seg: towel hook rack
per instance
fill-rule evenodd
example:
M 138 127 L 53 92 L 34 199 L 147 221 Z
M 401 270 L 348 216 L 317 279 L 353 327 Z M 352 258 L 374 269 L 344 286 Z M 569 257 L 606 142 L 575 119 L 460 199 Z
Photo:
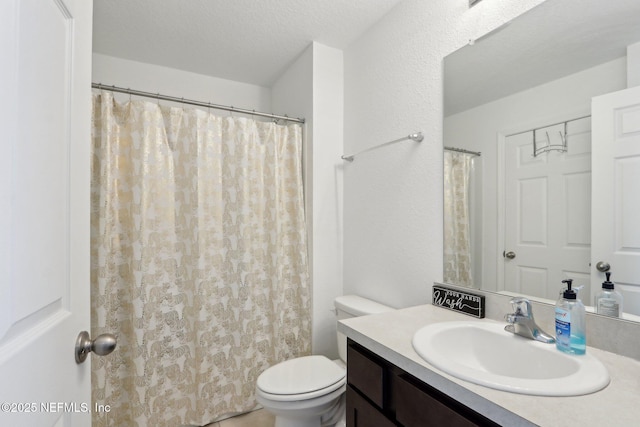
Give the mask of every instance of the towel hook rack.
M 547 144 L 541 147 L 537 146 L 536 135 L 536 131 L 540 129 L 533 129 L 533 157 L 536 157 L 540 154 L 551 151 L 559 151 L 563 153 L 567 151 L 567 123 L 569 122 L 564 122 L 564 131 L 558 131 L 561 140 L 561 144 L 553 144 L 549 135 L 549 131 L 545 131 L 546 136 Z

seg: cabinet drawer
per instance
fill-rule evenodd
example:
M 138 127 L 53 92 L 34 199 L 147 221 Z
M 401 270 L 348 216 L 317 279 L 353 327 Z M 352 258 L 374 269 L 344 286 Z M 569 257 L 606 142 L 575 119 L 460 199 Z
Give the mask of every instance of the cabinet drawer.
M 377 360 L 376 356 L 372 355 L 365 349 L 354 343 L 349 343 L 347 351 L 348 368 L 347 371 L 347 382 L 358 390 L 380 408 L 384 408 L 384 397 L 385 369 L 381 361 Z
M 347 403 L 346 422 L 348 427 L 394 427 L 397 425 L 388 419 L 374 406 L 362 397 L 355 389 L 350 386 L 347 386 L 346 397 Z
M 407 374 L 398 376 L 397 388 L 398 396 L 396 400 L 396 420 L 406 427 L 442 426 L 453 427 L 490 426 L 497 425 L 463 405 Z

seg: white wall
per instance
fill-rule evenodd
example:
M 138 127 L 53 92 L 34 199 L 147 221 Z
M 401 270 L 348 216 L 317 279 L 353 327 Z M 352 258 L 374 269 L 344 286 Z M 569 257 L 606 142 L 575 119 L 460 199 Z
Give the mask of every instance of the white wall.
M 259 111 L 271 112 L 271 92 L 269 88 L 193 73 L 185 71 L 108 56 L 94 53 L 92 79 L 93 83 L 99 83 L 166 95 L 223 105 L 227 105 Z M 128 95 L 116 94 L 117 99 L 124 99 Z M 230 114 L 221 110 L 219 114 Z
M 343 294 L 343 177 L 342 164 L 344 125 L 344 73 L 343 52 L 314 42 L 313 93 L 314 110 L 313 115 L 314 128 L 312 149 L 313 153 L 313 243 L 314 327 L 313 352 L 337 359 L 336 318 L 334 310 L 334 299 Z
M 629 88 L 637 86 L 640 86 L 640 42 L 634 44 L 627 47 L 627 87 Z
M 364 154 L 345 166 L 344 215 L 344 293 L 357 293 L 396 307 L 404 307 L 429 302 L 432 282 L 442 280 L 442 59 L 448 54 L 524 12 L 543 0 L 499 0 L 483 1 L 469 10 L 467 0 L 432 1 L 405 0 L 399 4 L 345 51 L 345 152 L 352 153 L 421 130 L 426 136 L 422 143 L 402 143 Z
M 313 287 L 313 315 L 312 350 L 314 354 L 323 354 L 333 358 L 337 357 L 336 336 L 336 319 L 333 311 L 333 300 L 342 293 L 342 186 L 341 161 L 343 133 L 343 64 L 342 51 L 317 43 L 313 43 L 283 74 L 273 86 L 272 98 L 275 111 L 286 111 L 306 118 L 305 131 L 305 177 L 307 217 L 310 229 L 309 238 L 311 276 Z
M 483 266 L 482 283 L 483 288 L 495 290 L 498 259 L 504 249 L 496 239 L 497 235 L 496 222 L 498 205 L 496 187 L 498 182 L 497 143 L 498 132 L 506 135 L 531 129 L 590 114 L 591 98 L 595 96 L 626 88 L 626 58 L 621 58 L 551 82 L 445 118 L 444 131 L 444 144 L 482 152 L 482 156 L 473 161 L 482 165 L 481 190 L 483 223 L 481 227 Z

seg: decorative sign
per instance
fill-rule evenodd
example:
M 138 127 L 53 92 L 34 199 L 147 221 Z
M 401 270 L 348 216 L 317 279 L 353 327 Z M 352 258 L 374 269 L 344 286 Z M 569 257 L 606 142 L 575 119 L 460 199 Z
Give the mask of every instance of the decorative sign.
M 435 285 L 433 286 L 432 301 L 433 305 L 460 312 L 474 317 L 481 318 L 485 318 L 485 297 L 483 296 L 466 293 L 440 286 Z

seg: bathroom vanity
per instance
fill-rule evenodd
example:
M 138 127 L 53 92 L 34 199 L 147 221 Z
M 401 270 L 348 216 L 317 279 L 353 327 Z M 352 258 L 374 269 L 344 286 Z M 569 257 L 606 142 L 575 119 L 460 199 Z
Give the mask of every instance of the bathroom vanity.
M 460 403 L 349 339 L 348 346 L 347 395 L 347 425 L 354 427 L 378 426 L 382 427 L 400 425 L 407 427 L 423 427 L 427 421 L 433 426 L 446 425 L 451 427 L 498 426 L 497 424 Z
M 461 320 L 483 322 L 430 304 L 390 312 L 340 321 L 337 328 L 349 337 L 347 383 L 347 426 L 414 426 L 437 425 L 464 426 L 550 426 L 635 425 L 640 419 L 640 408 L 637 404 L 640 394 L 640 361 L 590 347 L 586 351 L 596 357 L 606 366 L 612 381 L 601 391 L 581 396 L 561 397 L 534 396 L 497 390 L 468 382 L 449 375 L 424 361 L 412 348 L 412 338 L 416 331 L 428 324 Z

